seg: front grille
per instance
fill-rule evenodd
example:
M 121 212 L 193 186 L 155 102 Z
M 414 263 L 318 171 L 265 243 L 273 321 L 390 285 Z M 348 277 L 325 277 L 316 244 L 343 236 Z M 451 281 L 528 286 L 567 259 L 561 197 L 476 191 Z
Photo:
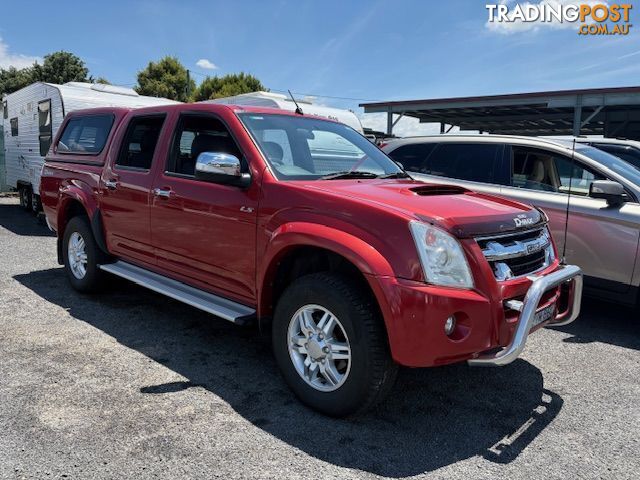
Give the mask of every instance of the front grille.
M 517 258 L 507 260 L 504 262 L 512 272 L 514 276 L 522 276 L 538 270 L 544 266 L 546 254 L 544 250 L 543 250 L 536 253 Z
M 527 275 L 542 269 L 551 264 L 553 260 L 553 248 L 547 228 L 539 229 L 492 237 L 484 237 L 476 239 L 492 269 L 497 280 L 502 281 Z

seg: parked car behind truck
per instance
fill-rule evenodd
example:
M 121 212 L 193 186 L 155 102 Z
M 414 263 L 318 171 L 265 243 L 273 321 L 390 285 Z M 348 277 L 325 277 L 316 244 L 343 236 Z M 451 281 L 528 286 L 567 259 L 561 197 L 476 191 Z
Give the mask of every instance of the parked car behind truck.
M 100 289 L 106 273 L 117 275 L 235 323 L 271 322 L 274 354 L 287 383 L 303 402 L 324 413 L 339 416 L 361 411 L 379 400 L 392 386 L 397 366 L 426 367 L 466 361 L 473 365 L 502 365 L 513 361 L 523 349 L 529 333 L 543 326 L 573 322 L 580 310 L 581 276 L 577 266 L 561 265 L 542 213 L 532 207 L 460 188 L 415 182 L 367 139 L 349 127 L 330 120 L 275 110 L 211 104 L 192 104 L 130 110 L 113 108 L 73 112 L 66 117 L 43 168 L 41 190 L 47 221 L 58 236 L 58 255 L 72 285 L 81 292 Z M 495 275 L 500 265 L 508 265 L 518 274 L 506 280 Z M 82 145 L 72 140 L 77 129 L 85 139 Z
M 383 148 L 393 159 L 401 163 L 415 178 L 431 182 L 453 183 L 481 192 L 500 195 L 540 207 L 549 215 L 551 231 L 561 253 L 565 255 L 568 263 L 580 265 L 585 275 L 585 286 L 592 295 L 637 306 L 640 281 L 639 243 L 640 239 L 640 171 L 621 159 L 588 145 L 576 143 L 574 153 L 572 141 L 525 137 L 490 135 L 445 135 L 420 137 L 389 141 Z

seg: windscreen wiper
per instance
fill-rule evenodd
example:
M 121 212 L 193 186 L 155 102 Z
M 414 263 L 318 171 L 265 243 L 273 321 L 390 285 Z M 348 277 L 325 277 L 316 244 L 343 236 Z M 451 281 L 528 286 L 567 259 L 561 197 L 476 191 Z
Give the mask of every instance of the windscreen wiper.
M 319 178 L 322 180 L 349 179 L 350 178 L 378 178 L 378 174 L 372 172 L 362 171 L 341 171 L 325 175 Z
M 401 171 L 400 172 L 396 172 L 382 175 L 378 176 L 379 179 L 386 179 L 407 178 L 412 178 L 408 173 Z

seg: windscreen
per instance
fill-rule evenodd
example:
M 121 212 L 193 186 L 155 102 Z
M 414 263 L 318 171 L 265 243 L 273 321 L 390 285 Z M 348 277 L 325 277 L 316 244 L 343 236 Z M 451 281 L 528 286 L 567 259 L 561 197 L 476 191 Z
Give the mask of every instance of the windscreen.
M 576 151 L 596 161 L 610 170 L 618 174 L 635 185 L 640 187 L 640 171 L 630 164 L 614 155 L 608 153 L 594 147 L 576 144 Z
M 402 172 L 400 168 L 371 142 L 350 127 L 339 123 L 301 116 L 270 114 L 240 113 L 239 117 L 257 143 L 278 179 L 283 180 L 317 179 L 343 172 L 362 172 L 372 177 L 389 175 Z

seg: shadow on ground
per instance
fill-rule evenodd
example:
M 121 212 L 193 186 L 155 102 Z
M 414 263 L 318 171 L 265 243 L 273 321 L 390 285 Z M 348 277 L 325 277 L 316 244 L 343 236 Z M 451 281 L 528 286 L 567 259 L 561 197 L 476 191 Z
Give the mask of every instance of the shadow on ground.
M 240 328 L 123 281 L 104 294 L 96 296 L 82 296 L 69 287 L 62 269 L 51 269 L 15 276 L 17 280 L 46 300 L 67 309 L 73 317 L 96 327 L 128 347 L 135 349 L 185 377 L 187 381 L 156 385 L 139 385 L 143 394 L 160 395 L 198 386 L 207 389 L 228 402 L 233 409 L 256 426 L 284 442 L 326 462 L 390 477 L 399 477 L 419 474 L 477 455 L 498 463 L 510 463 L 556 417 L 564 401 L 555 393 L 544 389 L 541 372 L 527 361 L 519 360 L 507 367 L 498 369 L 472 369 L 462 366 L 401 371 L 398 382 L 387 401 L 371 412 L 357 419 L 335 420 L 315 413 L 300 404 L 289 391 L 279 375 L 271 354 L 269 338 L 250 328 Z
M 20 207 L 17 199 L 11 198 L 4 198 L 2 203 L 0 203 L 0 226 L 17 235 L 24 236 L 56 236 L 46 227 L 43 217 L 38 217 L 26 211 Z
M 640 316 L 637 309 L 590 298 L 584 298 L 580 317 L 573 323 L 558 329 L 573 336 L 565 338 L 563 342 L 585 344 L 596 342 L 600 342 L 631 349 L 640 350 Z

